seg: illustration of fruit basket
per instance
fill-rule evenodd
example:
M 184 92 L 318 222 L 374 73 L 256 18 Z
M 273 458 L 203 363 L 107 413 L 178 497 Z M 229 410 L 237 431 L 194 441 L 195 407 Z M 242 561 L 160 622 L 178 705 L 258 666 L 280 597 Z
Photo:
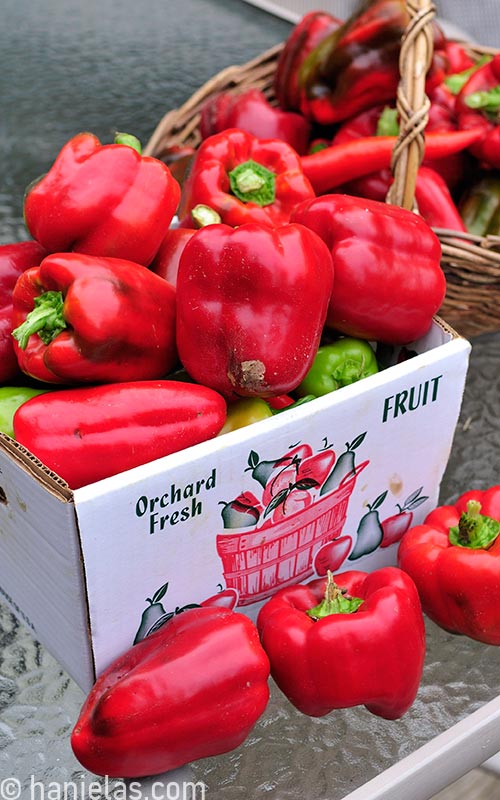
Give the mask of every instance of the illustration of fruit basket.
M 337 488 L 319 498 L 304 509 L 271 525 L 252 530 L 232 530 L 216 535 L 216 547 L 223 564 L 223 571 L 227 587 L 235 588 L 239 595 L 238 605 L 248 605 L 264 599 L 281 587 L 304 580 L 314 574 L 313 561 L 314 553 L 323 545 L 340 536 L 346 519 L 348 504 L 360 471 L 367 465 L 365 461 L 352 472 L 344 477 Z

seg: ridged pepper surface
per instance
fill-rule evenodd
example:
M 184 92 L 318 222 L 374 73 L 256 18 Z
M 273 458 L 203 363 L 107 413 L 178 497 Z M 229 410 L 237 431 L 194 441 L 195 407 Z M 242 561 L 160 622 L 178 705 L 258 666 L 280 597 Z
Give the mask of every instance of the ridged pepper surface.
M 13 294 L 13 328 L 14 346 L 21 370 L 37 380 L 53 383 L 86 383 L 149 379 L 163 377 L 175 365 L 177 357 L 175 341 L 175 289 L 171 284 L 145 267 L 122 259 L 104 258 L 74 253 L 59 253 L 46 257 L 40 265 L 23 273 L 17 282 Z
M 218 213 L 222 222 L 233 227 L 252 222 L 276 225 L 281 225 L 288 222 L 294 206 L 301 201 L 315 196 L 309 180 L 304 175 L 300 158 L 296 151 L 285 142 L 278 139 L 260 139 L 245 131 L 232 128 L 209 137 L 202 142 L 193 161 L 189 175 L 183 185 L 178 214 L 182 227 L 197 227 L 192 217 L 193 210 L 199 206 L 209 208 Z
M 312 716 L 324 716 L 334 709 L 364 705 L 373 714 L 388 719 L 397 719 L 407 711 L 415 700 L 422 674 L 426 647 L 423 617 L 416 587 L 409 576 L 395 567 L 385 567 L 370 573 L 350 571 L 322 579 L 281 589 L 262 606 L 257 619 L 257 625 L 263 645 L 270 659 L 272 677 L 293 705 L 303 713 Z
M 307 201 L 296 208 L 291 221 L 309 227 L 323 239 L 332 255 L 335 277 L 327 319 L 327 326 L 349 336 L 394 344 L 406 344 L 423 336 L 430 328 L 433 316 L 439 309 L 445 296 L 446 286 L 444 274 L 440 264 L 441 248 L 439 240 L 422 218 L 407 210 L 385 203 L 344 195 L 330 194 Z
M 424 612 L 437 624 L 447 630 L 489 644 L 500 645 L 500 486 L 494 486 L 484 491 L 474 490 L 463 493 L 454 504 L 441 506 L 429 513 L 422 524 L 411 528 L 404 535 L 399 546 L 398 565 L 411 576 L 418 589 Z
M 156 158 L 140 156 L 140 146 L 135 137 L 119 137 L 116 143 L 103 145 L 92 133 L 80 133 L 69 140 L 61 150 L 49 171 L 27 189 L 24 205 L 25 221 L 32 236 L 49 252 L 72 251 L 94 255 L 122 258 L 148 266 L 156 253 L 176 210 L 181 190 L 167 166 Z

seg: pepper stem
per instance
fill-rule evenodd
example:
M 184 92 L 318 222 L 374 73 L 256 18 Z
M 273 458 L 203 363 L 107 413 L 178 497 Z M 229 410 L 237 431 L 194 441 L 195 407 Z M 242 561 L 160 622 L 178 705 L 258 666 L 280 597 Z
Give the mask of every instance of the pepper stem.
M 142 147 L 139 139 L 133 135 L 123 132 L 116 132 L 114 138 L 114 143 L 126 145 L 137 151 L 142 156 Z
M 360 360 L 350 358 L 346 358 L 332 373 L 332 377 L 337 384 L 336 389 L 356 382 L 362 378 L 365 367 L 365 358 L 363 355 Z
M 363 602 L 361 598 L 352 597 L 346 594 L 346 590 L 340 587 L 335 583 L 332 572 L 328 569 L 324 598 L 318 605 L 310 609 L 306 610 L 307 614 L 316 620 L 334 614 L 347 614 L 356 612 Z
M 470 500 L 467 504 L 466 511 L 461 514 L 458 525 L 450 528 L 449 535 L 449 540 L 452 545 L 464 547 L 471 549 L 488 549 L 496 539 L 500 533 L 500 521 L 494 519 L 481 514 L 481 505 L 478 501 Z
M 201 228 L 211 224 L 221 224 L 221 217 L 215 209 L 203 204 L 198 204 L 191 210 L 191 216 L 196 227 Z
M 33 311 L 29 312 L 22 324 L 12 331 L 12 335 L 18 342 L 21 349 L 26 350 L 30 336 L 36 333 L 45 344 L 49 344 L 59 333 L 67 327 L 63 314 L 64 299 L 61 291 L 47 291 L 35 298 Z
M 275 199 L 275 192 L 276 176 L 277 175 L 260 164 L 252 160 L 248 160 L 234 168 L 229 174 L 230 187 L 233 194 L 240 200 L 244 202 L 251 202 L 263 207 L 272 204 Z
M 489 90 L 473 92 L 465 98 L 465 103 L 469 108 L 483 111 L 486 113 L 495 114 L 500 109 L 500 84 Z

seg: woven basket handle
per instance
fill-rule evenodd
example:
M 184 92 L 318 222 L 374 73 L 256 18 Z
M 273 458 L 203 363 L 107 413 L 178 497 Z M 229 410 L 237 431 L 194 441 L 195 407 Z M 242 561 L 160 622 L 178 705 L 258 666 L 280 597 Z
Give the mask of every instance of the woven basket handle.
M 434 4 L 429 0 L 407 0 L 407 8 L 410 15 L 410 20 L 402 40 L 399 64 L 401 78 L 397 94 L 397 105 L 400 121 L 400 133 L 393 152 L 392 165 L 394 180 L 387 198 L 390 203 L 413 211 L 417 173 L 424 156 L 425 145 L 424 132 L 427 124 L 430 102 L 425 93 L 426 75 L 433 57 L 433 36 L 431 24 L 436 12 Z

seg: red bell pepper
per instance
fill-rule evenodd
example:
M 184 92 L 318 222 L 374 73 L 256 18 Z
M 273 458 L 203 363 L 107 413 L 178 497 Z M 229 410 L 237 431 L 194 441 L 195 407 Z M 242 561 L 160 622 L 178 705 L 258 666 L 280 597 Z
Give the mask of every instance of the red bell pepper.
M 303 154 L 307 151 L 311 126 L 307 119 L 300 114 L 272 106 L 262 91 L 256 88 L 252 88 L 238 94 L 227 92 L 221 92 L 207 98 L 200 111 L 200 132 L 203 139 L 231 128 L 236 128 L 250 133 L 260 139 L 278 139 L 287 143 L 299 154 Z
M 71 746 L 76 757 L 85 768 L 99 775 L 128 778 L 156 775 L 198 759 L 228 752 L 242 744 L 265 709 L 269 698 L 269 662 L 260 644 L 255 626 L 249 618 L 228 608 L 208 606 L 189 609 L 175 616 L 158 630 L 116 659 L 98 678 L 83 706 L 71 737 Z
M 177 356 L 175 341 L 175 288 L 145 267 L 122 259 L 104 258 L 74 253 L 61 253 L 49 256 L 37 267 L 28 270 L 19 277 L 13 292 L 13 328 L 14 346 L 21 370 L 37 380 L 53 383 L 85 383 L 136 380 L 162 377 L 176 364 Z
M 425 654 L 425 633 L 422 612 L 416 588 L 410 577 L 395 567 L 385 567 L 369 574 L 361 571 L 349 571 L 322 579 L 281 589 L 263 605 L 258 615 L 257 624 L 263 646 L 269 656 L 272 677 L 293 705 L 305 715 L 322 716 L 335 709 L 364 705 L 373 714 L 388 719 L 397 719 L 407 711 L 415 700 L 422 674 Z
M 396 136 L 370 136 L 349 141 L 337 146 L 331 146 L 300 158 L 304 172 L 317 194 L 325 193 L 343 185 L 356 178 L 390 167 L 394 146 L 398 140 Z M 429 160 L 441 159 L 452 154 L 460 152 L 480 141 L 485 135 L 483 128 L 478 127 L 468 130 L 431 132 L 425 138 L 426 156 Z
M 298 80 L 301 88 L 301 110 L 305 116 L 322 125 L 330 125 L 353 117 L 362 110 L 395 99 L 400 78 L 399 59 L 402 38 L 410 21 L 406 0 L 365 0 L 348 20 L 319 43 L 302 64 Z M 437 24 L 432 24 L 434 43 L 432 63 L 428 74 L 427 83 L 429 87 L 441 82 L 445 71 L 444 37 Z
M 47 255 L 45 250 L 35 241 L 28 241 L 20 243 L 1 245 L 0 250 L 0 383 L 5 383 L 20 373 L 18 362 L 15 354 L 12 336 L 12 294 L 18 278 L 23 272 L 31 267 L 39 265 L 43 258 Z
M 456 109 L 460 128 L 464 130 L 480 127 L 483 131 L 483 137 L 481 141 L 471 146 L 470 150 L 477 159 L 489 167 L 500 168 L 500 126 L 497 121 L 500 108 L 500 54 L 497 54 L 494 58 L 472 73 L 456 98 Z
M 244 131 L 229 129 L 206 139 L 200 145 L 189 176 L 184 184 L 178 214 L 183 227 L 196 227 L 190 214 L 197 205 L 207 206 L 219 214 L 222 222 L 233 227 L 249 222 L 279 225 L 288 222 L 294 206 L 303 200 L 314 196 L 314 192 L 308 180 L 303 173 L 299 155 L 288 145 L 276 139 L 259 139 Z
M 299 22 L 294 26 L 279 55 L 274 78 L 274 89 L 276 98 L 280 107 L 284 109 L 300 109 L 301 97 L 301 91 L 299 81 L 300 69 L 309 54 L 331 33 L 340 27 L 342 21 L 325 11 L 311 11 L 303 16 Z
M 424 612 L 438 625 L 451 632 L 464 635 L 484 643 L 500 646 L 500 486 L 494 486 L 484 491 L 476 490 L 463 493 L 453 505 L 444 505 L 430 512 L 422 525 L 415 526 L 405 533 L 399 546 L 398 565 L 413 578 L 419 592 Z
M 332 288 L 333 276 L 331 258 L 327 248 L 318 236 L 303 226 L 289 224 L 276 228 L 248 223 L 235 229 L 225 225 L 212 225 L 201 229 L 188 241 L 182 253 L 177 280 L 177 345 L 181 362 L 194 380 L 215 389 L 230 400 L 240 396 L 273 396 L 287 393 L 298 385 L 308 370 L 319 344 Z
M 195 148 L 187 144 L 173 144 L 168 147 L 159 151 L 158 156 L 168 167 L 173 178 L 182 186 L 194 158 L 196 152 Z
M 332 254 L 335 278 L 326 323 L 330 327 L 349 336 L 394 344 L 406 344 L 421 337 L 429 330 L 434 315 L 442 304 L 446 289 L 445 277 L 440 264 L 441 248 L 439 240 L 423 219 L 409 211 L 389 204 L 343 195 L 331 194 L 316 198 L 297 207 L 290 221 L 307 226 L 321 237 Z M 411 252 L 411 266 L 407 260 Z
M 47 174 L 28 188 L 25 198 L 24 211 L 26 224 L 32 236 L 49 252 L 73 251 L 92 255 L 118 257 L 148 266 L 158 249 L 174 214 L 179 200 L 180 188 L 165 164 L 154 158 L 140 156 L 140 146 L 135 138 L 119 134 L 116 143 L 104 145 L 92 133 L 80 133 L 65 144 Z
M 140 381 L 64 389 L 37 396 L 23 403 L 15 413 L 13 422 L 15 438 L 74 489 L 138 466 L 215 437 L 223 426 L 226 416 L 226 404 L 222 397 L 212 390 L 205 387 L 178 381 L 161 380 L 157 381 Z
M 157 274 L 174 286 L 176 285 L 179 263 L 182 252 L 187 242 L 195 232 L 195 229 L 181 228 L 171 228 L 167 232 L 158 252 L 150 266 L 151 271 Z

